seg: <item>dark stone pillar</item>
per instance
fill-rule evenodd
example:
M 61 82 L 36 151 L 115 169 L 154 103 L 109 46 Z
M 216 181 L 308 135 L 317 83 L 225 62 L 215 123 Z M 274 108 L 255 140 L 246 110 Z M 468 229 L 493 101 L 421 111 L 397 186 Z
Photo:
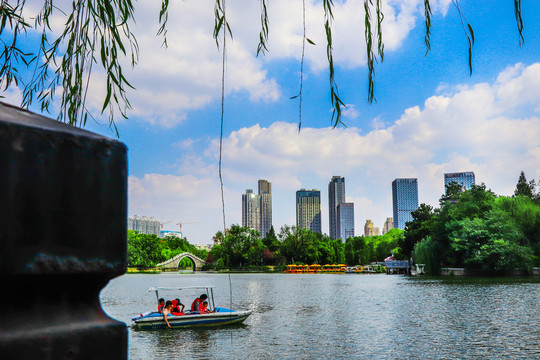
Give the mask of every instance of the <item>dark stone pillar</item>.
M 109 280 L 125 272 L 127 261 L 126 247 L 127 235 L 127 150 L 124 144 L 75 127 L 70 126 L 19 108 L 0 103 L 0 287 L 0 358 L 5 359 L 127 359 L 127 329 L 125 324 L 110 318 L 102 311 L 98 295 Z

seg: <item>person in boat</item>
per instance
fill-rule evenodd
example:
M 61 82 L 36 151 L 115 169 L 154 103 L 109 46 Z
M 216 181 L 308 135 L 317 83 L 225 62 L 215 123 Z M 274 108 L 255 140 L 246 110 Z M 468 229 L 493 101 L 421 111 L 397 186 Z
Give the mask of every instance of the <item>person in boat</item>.
M 205 294 L 201 294 L 199 298 L 196 298 L 193 302 L 191 306 L 191 311 L 196 312 L 202 313 L 204 312 L 203 307 L 203 302 L 209 297 Z
M 161 313 L 163 312 L 163 308 L 165 307 L 165 300 L 162 298 L 160 298 L 158 302 L 158 312 Z
M 206 301 L 204 301 L 202 305 L 203 307 L 203 308 L 201 312 L 204 313 L 211 313 L 214 311 L 210 311 L 208 308 L 208 302 Z
M 185 307 L 180 301 L 180 299 L 176 298 L 178 299 L 172 300 L 172 315 L 178 316 L 183 315 L 184 315 L 183 311 Z M 181 310 L 180 308 L 181 305 Z
M 171 328 L 171 326 L 167 318 L 168 315 L 172 315 L 172 301 L 168 300 L 165 304 L 164 308 L 163 309 L 163 317 L 168 327 Z

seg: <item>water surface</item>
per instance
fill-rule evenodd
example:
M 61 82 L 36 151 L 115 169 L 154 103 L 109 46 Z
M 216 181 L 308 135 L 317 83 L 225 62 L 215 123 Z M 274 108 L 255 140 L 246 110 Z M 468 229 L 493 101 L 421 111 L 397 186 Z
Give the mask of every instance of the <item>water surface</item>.
M 248 309 L 254 311 L 243 325 L 223 328 L 204 329 L 139 331 L 129 328 L 129 358 L 135 359 L 389 359 L 540 359 L 540 282 L 538 278 L 480 279 L 447 278 L 424 279 L 393 275 L 321 274 L 231 274 L 232 304 L 230 300 L 229 276 L 225 274 L 167 274 L 152 275 L 125 275 L 111 281 L 101 294 L 102 305 L 109 315 L 128 324 L 134 315 L 156 308 L 156 297 L 147 290 L 154 285 L 166 287 L 208 285 L 215 286 L 216 305 L 236 309 Z M 194 294 L 181 299 L 186 306 L 190 306 Z

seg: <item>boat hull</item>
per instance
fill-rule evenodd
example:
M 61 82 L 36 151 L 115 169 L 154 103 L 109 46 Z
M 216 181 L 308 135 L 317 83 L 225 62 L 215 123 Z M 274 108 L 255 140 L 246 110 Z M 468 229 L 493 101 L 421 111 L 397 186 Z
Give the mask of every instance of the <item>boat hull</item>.
M 205 314 L 191 314 L 179 316 L 170 315 L 167 317 L 168 321 L 172 328 L 212 327 L 229 325 L 243 322 L 251 313 L 251 311 L 219 311 L 219 308 L 217 312 Z M 150 330 L 167 328 L 168 327 L 162 315 L 157 313 L 153 313 L 148 315 L 132 319 L 136 328 L 143 330 Z

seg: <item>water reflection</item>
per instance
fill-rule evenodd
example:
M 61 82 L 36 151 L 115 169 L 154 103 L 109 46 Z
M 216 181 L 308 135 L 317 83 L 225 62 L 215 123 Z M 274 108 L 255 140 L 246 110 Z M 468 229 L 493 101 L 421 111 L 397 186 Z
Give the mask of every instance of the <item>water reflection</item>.
M 214 285 L 217 305 L 242 309 L 250 309 L 254 311 L 244 325 L 226 328 L 177 330 L 129 331 L 129 359 L 165 359 L 172 358 L 205 359 L 347 358 L 364 359 L 540 359 L 540 328 L 537 323 L 540 316 L 540 282 L 536 279 L 489 279 L 435 278 L 417 279 L 400 276 L 370 275 L 294 274 L 244 274 L 232 276 L 233 299 L 229 299 L 229 282 L 227 276 L 203 274 L 183 275 L 168 274 L 164 275 L 128 275 L 112 281 L 102 294 L 102 304 L 109 314 L 127 323 L 134 314 L 155 307 L 155 298 L 147 292 L 150 286 Z

